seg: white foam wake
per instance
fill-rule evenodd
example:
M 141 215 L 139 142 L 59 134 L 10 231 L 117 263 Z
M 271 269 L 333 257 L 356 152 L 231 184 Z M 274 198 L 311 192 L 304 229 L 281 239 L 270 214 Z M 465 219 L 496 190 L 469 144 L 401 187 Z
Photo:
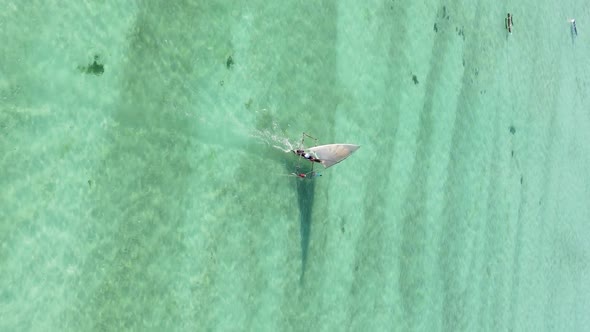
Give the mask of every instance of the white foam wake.
M 271 146 L 284 152 L 290 152 L 295 149 L 295 146 L 297 146 L 297 143 L 292 143 L 289 139 L 280 128 L 278 124 L 273 122 L 272 128 L 268 129 L 260 130 L 255 130 L 252 136 L 256 138 L 261 142 L 266 145 Z

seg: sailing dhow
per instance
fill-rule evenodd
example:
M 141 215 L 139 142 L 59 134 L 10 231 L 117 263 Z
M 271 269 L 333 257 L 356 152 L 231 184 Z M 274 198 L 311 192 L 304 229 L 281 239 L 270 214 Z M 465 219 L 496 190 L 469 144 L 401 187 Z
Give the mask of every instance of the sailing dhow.
M 303 178 L 319 176 L 319 174 L 313 171 L 313 165 L 316 163 L 321 163 L 326 169 L 338 163 L 347 158 L 359 148 L 359 145 L 351 144 L 335 144 L 319 145 L 308 148 L 304 148 L 303 145 L 305 137 L 308 137 L 312 139 L 317 143 L 317 139 L 304 133 L 301 144 L 302 148 L 295 150 L 291 150 L 301 158 L 309 160 L 312 164 L 311 171 L 307 173 L 299 173 L 299 164 L 297 167 L 296 175 Z

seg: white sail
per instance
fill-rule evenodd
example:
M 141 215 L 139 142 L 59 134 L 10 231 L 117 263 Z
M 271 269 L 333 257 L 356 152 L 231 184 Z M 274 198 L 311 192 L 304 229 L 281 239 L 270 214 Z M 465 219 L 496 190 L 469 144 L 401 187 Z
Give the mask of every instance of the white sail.
M 330 167 L 336 164 L 345 159 L 349 156 L 360 147 L 359 145 L 349 144 L 330 144 L 326 145 L 322 145 L 313 147 L 306 149 L 313 154 L 316 158 L 320 159 L 322 165 L 326 168 Z

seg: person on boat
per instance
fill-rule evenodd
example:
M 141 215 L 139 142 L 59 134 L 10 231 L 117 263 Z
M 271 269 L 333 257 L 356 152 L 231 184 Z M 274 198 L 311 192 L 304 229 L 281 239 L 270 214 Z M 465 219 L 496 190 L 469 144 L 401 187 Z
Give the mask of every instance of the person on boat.
M 511 33 L 512 28 L 513 24 L 513 17 L 509 12 L 507 15 L 507 18 L 505 19 L 506 27 L 509 33 Z
M 312 162 L 321 162 L 321 160 L 308 153 L 303 150 L 297 149 L 299 150 L 293 150 L 294 153 Z
M 572 25 L 572 29 L 575 35 L 577 36 L 577 29 L 575 19 L 571 19 L 570 21 Z

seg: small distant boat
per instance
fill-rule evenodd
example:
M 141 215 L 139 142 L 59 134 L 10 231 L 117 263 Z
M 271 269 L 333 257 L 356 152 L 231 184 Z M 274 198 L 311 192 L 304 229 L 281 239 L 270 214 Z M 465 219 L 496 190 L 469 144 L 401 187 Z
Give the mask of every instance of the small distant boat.
M 575 19 L 571 19 L 570 21 L 571 25 L 572 34 L 575 34 L 577 37 L 577 30 L 576 23 Z
M 315 163 L 321 163 L 326 169 L 346 159 L 360 147 L 359 145 L 351 144 L 336 144 L 318 145 L 307 148 L 304 147 L 304 141 L 306 137 L 313 139 L 317 145 L 317 139 L 304 133 L 302 139 L 300 148 L 296 150 L 291 150 L 301 158 L 306 159 L 311 162 L 311 171 L 306 173 L 300 173 L 300 167 L 298 164 L 296 175 L 303 178 L 321 176 L 319 173 L 313 171 L 313 167 Z
M 509 13 L 508 13 L 506 18 L 505 19 L 505 24 L 506 28 L 510 34 L 511 33 L 512 33 L 513 22 L 513 18 L 511 14 Z

